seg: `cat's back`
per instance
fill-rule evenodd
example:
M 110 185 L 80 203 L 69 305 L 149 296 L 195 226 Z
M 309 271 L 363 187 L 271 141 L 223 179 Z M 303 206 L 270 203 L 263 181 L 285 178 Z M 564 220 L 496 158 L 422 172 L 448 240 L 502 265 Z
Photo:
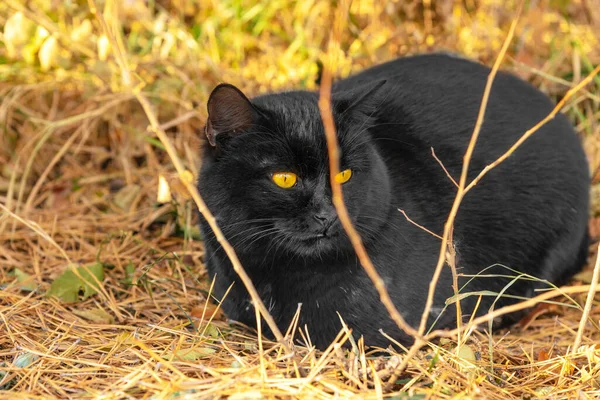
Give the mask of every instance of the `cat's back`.
M 529 271 L 554 280 L 559 274 L 559 264 L 567 268 L 579 248 L 585 254 L 585 237 L 589 196 L 589 169 L 584 151 L 572 125 L 564 115 L 559 113 L 544 124 L 502 163 L 491 171 L 464 200 L 456 224 L 455 238 L 463 239 L 462 249 L 465 260 L 473 265 L 490 265 L 501 260 L 511 263 L 523 262 L 525 255 L 530 258 Z M 432 148 L 452 177 L 460 177 L 464 155 L 475 127 L 490 68 L 475 62 L 445 54 L 430 54 L 398 59 L 379 65 L 338 82 L 335 90 L 345 90 L 383 80 L 387 81 L 379 93 L 375 109 L 376 123 L 370 130 L 374 142 L 387 161 L 395 183 L 398 206 L 418 215 L 421 209 L 427 210 L 421 217 L 431 227 L 442 228 L 456 192 L 431 153 Z M 478 141 L 471 159 L 467 182 L 509 150 L 515 142 L 552 112 L 554 104 L 547 96 L 530 84 L 507 72 L 500 71 L 494 79 Z M 545 266 L 538 271 L 541 262 L 535 252 L 555 251 L 558 255 L 549 256 Z M 406 206 L 408 197 L 412 198 L 414 207 Z
M 381 121 L 387 123 L 387 127 L 373 130 L 376 137 L 405 138 L 409 136 L 429 147 L 454 149 L 454 154 L 461 159 L 466 149 L 475 126 L 488 77 L 491 71 L 489 67 L 467 59 L 443 53 L 429 54 L 399 58 L 367 69 L 357 74 L 336 82 L 334 90 L 351 90 L 355 87 L 385 80 L 385 84 L 377 97 L 376 112 Z M 501 155 L 525 133 L 552 112 L 554 104 L 548 97 L 533 86 L 508 72 L 498 71 L 493 83 L 480 136 L 474 158 L 484 163 L 491 162 Z M 538 153 L 545 153 L 558 163 L 570 162 L 570 166 L 580 171 L 587 168 L 580 142 L 567 118 L 561 113 L 540 128 L 524 147 L 536 146 Z
M 423 124 L 430 124 L 434 127 L 474 126 L 481 101 L 491 69 L 483 64 L 460 57 L 442 53 L 428 54 L 399 58 L 367 69 L 357 74 L 336 82 L 333 90 L 350 90 L 354 87 L 378 81 L 385 80 L 386 84 L 379 97 L 379 107 L 382 113 L 401 107 L 407 118 L 420 119 Z M 498 71 L 494 81 L 488 106 L 487 119 L 493 121 L 510 117 L 513 125 L 526 125 L 540 120 L 552 110 L 553 104 L 545 95 L 528 83 L 507 72 Z

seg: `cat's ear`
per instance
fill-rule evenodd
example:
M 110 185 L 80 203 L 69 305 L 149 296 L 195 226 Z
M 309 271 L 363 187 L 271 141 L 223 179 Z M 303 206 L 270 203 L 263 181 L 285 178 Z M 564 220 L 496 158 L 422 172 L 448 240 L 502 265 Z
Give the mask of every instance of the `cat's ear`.
M 343 92 L 337 96 L 342 100 L 341 111 L 344 113 L 355 111 L 361 112 L 365 114 L 371 114 L 377 107 L 380 102 L 378 94 L 387 81 L 385 80 L 381 80 L 374 83 L 370 83 L 358 86 L 352 90 Z
M 247 97 L 235 86 L 228 84 L 219 84 L 212 92 L 207 102 L 208 116 L 205 128 L 205 133 L 209 142 L 213 147 L 216 146 L 216 139 L 218 135 L 223 134 L 240 133 L 255 123 L 258 113 Z

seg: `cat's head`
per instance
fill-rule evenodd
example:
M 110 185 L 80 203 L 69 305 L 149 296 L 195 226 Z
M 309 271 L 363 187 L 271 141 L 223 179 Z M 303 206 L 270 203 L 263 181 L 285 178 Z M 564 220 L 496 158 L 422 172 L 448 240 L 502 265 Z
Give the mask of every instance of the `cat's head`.
M 203 148 L 203 164 L 198 184 L 200 192 L 227 238 L 238 252 L 251 252 L 264 255 L 266 259 L 275 254 L 321 258 L 353 251 L 332 203 L 328 155 L 324 129 L 318 106 L 318 95 L 312 92 L 300 91 L 266 95 L 249 100 L 241 91 L 232 85 L 222 84 L 214 89 L 208 101 L 208 118 L 205 129 L 207 140 Z M 390 184 L 387 169 L 370 137 L 369 128 L 375 121 L 377 93 L 384 82 L 347 93 L 333 93 L 332 104 L 340 152 L 340 173 L 336 178 L 342 185 L 344 200 L 352 220 L 365 241 L 373 240 L 390 210 Z

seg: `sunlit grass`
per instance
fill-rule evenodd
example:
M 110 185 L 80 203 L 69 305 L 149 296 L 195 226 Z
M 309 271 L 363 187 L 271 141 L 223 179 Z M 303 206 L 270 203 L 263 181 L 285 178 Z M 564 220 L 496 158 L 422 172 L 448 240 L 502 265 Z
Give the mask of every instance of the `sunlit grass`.
M 16 394 L 66 398 L 112 392 L 116 397 L 235 396 L 246 398 L 293 396 L 315 398 L 394 395 L 398 398 L 453 397 L 477 398 L 598 397 L 600 388 L 600 333 L 594 323 L 586 326 L 581 348 L 568 355 L 580 322 L 587 285 L 572 286 L 568 295 L 549 300 L 510 332 L 468 331 L 458 344 L 455 337 L 427 345 L 398 375 L 394 369 L 403 359 L 401 354 L 374 355 L 342 333 L 338 342 L 349 342 L 349 350 L 334 346 L 324 353 L 299 345 L 290 357 L 276 344 L 260 340 L 240 326 L 227 323 L 217 304 L 210 301 L 211 286 L 203 267 L 203 252 L 192 204 L 160 142 L 148 128 L 148 118 L 130 91 L 130 83 L 146 96 L 186 169 L 196 171 L 207 94 L 217 82 L 229 81 L 251 94 L 286 88 L 317 88 L 318 65 L 324 56 L 337 2 L 316 0 L 112 1 L 97 2 L 109 23 L 122 33 L 123 41 L 112 45 L 86 1 L 65 2 L 4 0 L 0 6 L 0 201 L 10 212 L 0 211 L 0 385 Z M 498 53 L 514 15 L 515 1 L 390 2 L 357 0 L 352 3 L 346 29 L 342 33 L 336 73 L 339 77 L 400 55 L 437 50 L 455 51 L 490 65 Z M 539 1 L 523 11 L 504 65 L 558 100 L 600 63 L 599 20 L 586 1 Z M 564 111 L 578 127 L 594 172 L 600 165 L 600 81 L 598 77 L 569 101 Z M 101 262 L 106 276 L 101 292 L 71 305 L 43 296 L 69 264 L 88 265 Z M 594 184 L 591 235 L 600 238 L 600 191 Z M 575 283 L 590 283 L 590 270 L 580 274 Z M 596 322 L 600 317 L 596 301 L 590 317 Z M 118 64 L 117 51 L 127 60 L 126 68 Z M 134 71 L 128 83 L 124 70 Z

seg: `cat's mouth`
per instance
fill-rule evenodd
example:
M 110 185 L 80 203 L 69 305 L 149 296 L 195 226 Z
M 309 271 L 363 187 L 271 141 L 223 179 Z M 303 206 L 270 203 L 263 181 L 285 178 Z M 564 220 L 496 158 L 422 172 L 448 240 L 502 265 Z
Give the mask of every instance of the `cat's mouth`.
M 340 241 L 340 232 L 335 224 L 331 224 L 323 229 L 301 229 L 295 230 L 288 229 L 279 231 L 286 237 L 286 246 L 289 251 L 305 256 L 321 256 L 326 253 L 331 252 L 342 245 Z
M 320 244 L 324 244 L 330 242 L 331 238 L 321 234 L 319 235 L 313 236 L 315 237 L 305 239 L 303 242 L 304 245 L 312 246 L 316 246 Z
M 324 233 L 317 233 L 319 234 L 302 235 L 296 238 L 298 240 L 304 243 L 314 243 L 331 239 L 331 236 L 323 234 Z
M 290 241 L 288 247 L 289 250 L 304 257 L 321 256 L 334 250 L 336 241 L 333 237 L 321 233 L 317 234 L 312 234 L 302 233 L 290 237 Z
M 338 235 L 335 233 L 330 234 L 320 233 L 316 233 L 308 234 L 304 233 L 293 239 L 295 243 L 294 248 L 301 253 L 314 254 L 320 254 L 333 250 L 338 242 L 337 243 Z

